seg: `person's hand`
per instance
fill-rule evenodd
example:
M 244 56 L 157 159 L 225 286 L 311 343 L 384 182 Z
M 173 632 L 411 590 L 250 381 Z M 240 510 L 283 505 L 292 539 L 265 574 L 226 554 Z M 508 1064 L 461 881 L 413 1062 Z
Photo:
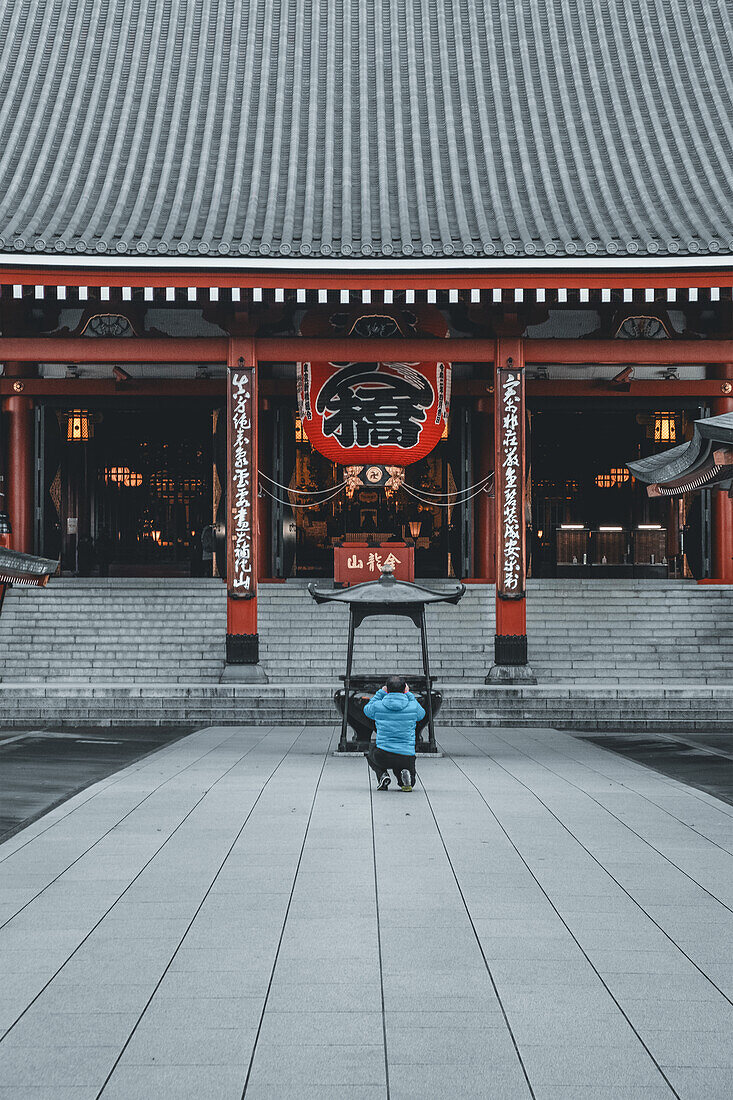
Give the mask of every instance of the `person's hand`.
M 409 684 L 406 683 L 404 691 L 405 694 L 410 692 Z
M 386 694 L 387 690 L 386 684 L 382 686 L 380 690 L 384 691 Z

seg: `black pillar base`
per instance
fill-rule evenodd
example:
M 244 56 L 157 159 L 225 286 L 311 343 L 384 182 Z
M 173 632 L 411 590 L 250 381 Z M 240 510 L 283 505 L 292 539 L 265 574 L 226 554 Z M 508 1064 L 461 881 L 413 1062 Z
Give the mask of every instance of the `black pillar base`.
M 247 665 L 253 665 L 259 663 L 259 634 L 226 634 L 226 660 L 228 664 Z
M 238 635 L 226 634 L 226 663 L 220 678 L 220 683 L 266 683 L 267 677 L 262 667 L 259 663 L 259 639 L 258 634 L 249 635 L 245 634 Z
M 523 684 L 536 684 L 536 678 L 532 669 L 527 660 L 527 635 L 495 635 L 495 661 L 486 678 L 486 683 Z
M 495 665 L 527 665 L 527 635 L 495 635 Z

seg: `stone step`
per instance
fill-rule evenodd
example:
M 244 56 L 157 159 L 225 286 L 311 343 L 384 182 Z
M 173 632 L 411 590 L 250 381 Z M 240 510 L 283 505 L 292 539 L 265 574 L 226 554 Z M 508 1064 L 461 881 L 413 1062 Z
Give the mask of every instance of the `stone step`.
M 47 589 L 14 589 L 9 592 L 0 622 L 0 678 L 6 681 L 41 675 L 54 682 L 72 679 L 100 683 L 107 680 L 218 682 L 224 662 L 226 592 L 222 582 L 212 579 L 61 579 L 53 580 Z M 528 624 L 530 658 L 541 680 L 641 682 L 673 678 L 729 680 L 733 661 L 733 600 L 727 586 L 699 586 L 685 582 L 591 581 L 574 582 L 529 581 Z M 261 663 L 271 679 L 337 682 L 344 667 L 348 616 L 345 607 L 315 608 L 302 581 L 261 585 L 258 592 Z M 460 606 L 428 608 L 432 672 L 443 680 L 483 679 L 493 660 L 494 590 L 490 585 L 469 585 Z M 412 676 L 421 668 L 418 631 L 401 620 L 382 618 L 365 622 L 356 635 L 355 671 L 364 674 L 386 666 L 404 669 Z M 427 586 L 440 591 L 446 582 L 428 581 Z
M 0 679 L 5 683 L 41 675 L 50 684 L 91 684 L 127 681 L 138 683 L 217 683 L 224 667 L 226 599 L 225 587 L 219 580 L 151 579 L 70 579 L 53 580 L 47 589 L 12 589 L 8 594 L 0 621 Z
M 336 731 L 337 719 L 330 683 L 297 683 L 254 685 L 183 684 L 49 685 L 30 681 L 23 684 L 0 684 L 0 704 L 5 729 L 40 724 L 62 727 L 76 724 L 131 725 L 184 723 L 209 724 L 301 725 L 305 722 L 330 725 Z M 553 685 L 505 689 L 471 682 L 444 687 L 444 703 L 435 723 L 439 741 L 441 729 L 453 725 L 483 728 L 497 726 L 576 728 L 591 730 L 659 730 L 663 732 L 728 729 L 733 722 L 733 687 L 679 684 L 671 689 L 656 681 L 638 690 L 612 685 L 589 686 Z

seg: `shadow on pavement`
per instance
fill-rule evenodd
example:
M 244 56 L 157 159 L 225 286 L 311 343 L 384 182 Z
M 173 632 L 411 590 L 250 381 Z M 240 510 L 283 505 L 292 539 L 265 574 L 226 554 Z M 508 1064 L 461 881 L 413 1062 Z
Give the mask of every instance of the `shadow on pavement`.
M 710 794 L 719 799 L 733 805 L 733 733 L 680 734 L 671 739 L 660 735 L 631 733 L 609 735 L 575 734 L 580 738 L 642 764 L 658 772 Z
M 89 786 L 168 744 L 192 733 L 196 726 L 175 726 L 171 727 L 91 727 L 60 731 L 51 729 L 0 732 L 0 843 L 58 805 Z

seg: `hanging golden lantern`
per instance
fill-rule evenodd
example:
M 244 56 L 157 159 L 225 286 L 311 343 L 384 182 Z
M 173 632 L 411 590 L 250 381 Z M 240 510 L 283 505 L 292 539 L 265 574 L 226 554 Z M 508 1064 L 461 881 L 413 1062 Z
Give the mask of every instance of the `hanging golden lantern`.
M 203 491 L 204 486 L 201 478 L 190 477 L 182 479 L 179 483 L 179 492 L 181 497 L 184 502 L 189 503 L 192 499 Z
M 653 438 L 655 443 L 673 443 L 677 441 L 677 422 L 675 413 L 671 411 L 655 412 L 653 418 Z M 648 431 L 648 435 L 651 439 L 651 431 Z
M 105 468 L 104 475 L 105 483 L 109 485 L 111 484 L 120 485 L 124 483 L 124 479 L 129 473 L 129 467 L 112 466 Z
M 676 443 L 678 438 L 678 425 L 681 421 L 680 414 L 670 410 L 666 410 L 645 414 L 637 414 L 636 422 L 646 427 L 646 438 L 656 443 Z
M 143 479 L 142 474 L 131 470 L 125 466 L 113 466 L 105 468 L 104 479 L 106 484 L 112 484 L 119 485 L 130 488 L 139 488 L 142 484 Z
M 606 488 L 617 487 L 627 483 L 630 479 L 629 471 L 624 467 L 615 467 L 610 469 L 608 473 L 604 473 L 600 474 L 595 477 L 595 483 L 598 488 Z
M 82 409 L 72 409 L 67 414 L 67 430 L 66 439 L 67 443 L 87 443 L 93 436 L 94 432 L 93 419 L 92 415 L 88 410 Z
M 154 492 L 164 500 L 168 499 L 172 500 L 175 495 L 176 488 L 174 479 L 167 470 L 160 470 L 153 473 L 150 479 L 150 485 Z
M 614 485 L 621 485 L 627 483 L 630 478 L 630 472 L 624 467 L 619 468 L 611 468 L 610 473 L 611 476 L 614 480 Z

